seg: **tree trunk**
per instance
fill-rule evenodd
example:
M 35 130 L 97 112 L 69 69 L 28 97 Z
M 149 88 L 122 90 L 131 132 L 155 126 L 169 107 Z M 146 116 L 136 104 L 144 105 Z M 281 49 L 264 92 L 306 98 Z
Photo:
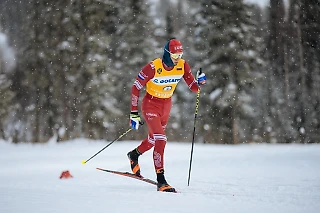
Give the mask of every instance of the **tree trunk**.
M 298 42 L 299 54 L 299 80 L 299 89 L 300 97 L 299 101 L 300 109 L 300 117 L 299 119 L 300 123 L 299 127 L 300 143 L 305 143 L 306 134 L 305 127 L 305 103 L 306 97 L 305 99 L 306 79 L 306 70 L 304 69 L 303 58 L 303 51 L 301 35 L 301 31 L 300 12 L 300 8 L 296 6 L 297 28 L 297 33 L 299 44 Z
M 238 119 L 237 112 L 236 114 L 237 109 L 236 102 L 232 108 L 232 140 L 233 144 L 238 144 L 239 142 L 239 134 Z

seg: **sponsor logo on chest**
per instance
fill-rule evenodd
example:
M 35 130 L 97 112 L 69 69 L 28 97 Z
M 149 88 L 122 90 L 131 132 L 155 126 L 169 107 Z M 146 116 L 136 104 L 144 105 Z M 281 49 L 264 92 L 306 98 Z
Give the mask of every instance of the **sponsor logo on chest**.
M 152 82 L 159 85 L 170 84 L 176 84 L 181 80 L 181 76 L 167 76 L 165 77 L 156 77 L 152 79 Z

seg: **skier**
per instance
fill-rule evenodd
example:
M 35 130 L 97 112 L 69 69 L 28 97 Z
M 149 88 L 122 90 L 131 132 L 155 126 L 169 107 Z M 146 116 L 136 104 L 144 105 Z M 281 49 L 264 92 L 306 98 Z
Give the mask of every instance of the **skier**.
M 134 82 L 132 87 L 131 102 L 130 124 L 133 129 L 138 130 L 141 119 L 138 110 L 138 102 L 140 91 L 146 85 L 146 93 L 142 101 L 141 110 L 144 118 L 148 127 L 148 134 L 147 138 L 143 140 L 139 146 L 128 153 L 127 155 L 130 161 L 132 172 L 138 176 L 141 176 L 140 165 L 139 167 L 138 159 L 140 155 L 154 147 L 153 154 L 153 160 L 158 182 L 157 189 L 159 191 L 173 192 L 177 191 L 167 183 L 164 174 L 164 152 L 167 140 L 165 133 L 165 129 L 168 121 L 171 108 L 171 97 L 179 81 L 183 78 L 190 90 L 196 93 L 201 85 L 205 84 L 206 80 L 205 74 L 198 71 L 196 77 L 196 81 L 192 73 L 189 64 L 184 60 L 182 59 L 183 49 L 181 42 L 176 39 L 170 39 L 164 47 L 164 52 L 162 58 L 158 58 L 145 65 L 139 73 Z

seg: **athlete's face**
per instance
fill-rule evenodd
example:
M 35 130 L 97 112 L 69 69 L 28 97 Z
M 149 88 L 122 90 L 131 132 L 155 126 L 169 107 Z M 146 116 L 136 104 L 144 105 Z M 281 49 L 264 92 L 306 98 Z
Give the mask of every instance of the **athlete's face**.
M 181 58 L 175 59 L 174 60 L 171 56 L 171 59 L 176 67 L 176 65 L 177 65 L 180 59 Z
M 177 65 L 183 54 L 182 51 L 181 53 L 171 54 L 170 53 L 170 57 L 175 66 Z

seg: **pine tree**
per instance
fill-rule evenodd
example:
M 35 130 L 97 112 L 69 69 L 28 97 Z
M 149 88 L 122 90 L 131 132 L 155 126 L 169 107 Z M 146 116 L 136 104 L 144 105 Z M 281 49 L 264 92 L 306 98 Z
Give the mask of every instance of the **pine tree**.
M 319 132 L 319 120 L 317 115 L 319 112 L 319 87 L 320 83 L 319 64 L 319 28 L 318 17 L 320 14 L 320 4 L 316 1 L 308 1 L 292 0 L 289 6 L 288 29 L 288 39 L 289 45 L 288 47 L 289 63 L 291 74 L 291 81 L 290 85 L 291 89 L 291 105 L 295 107 L 290 108 L 293 115 L 291 119 L 297 136 L 291 141 L 298 141 L 301 143 L 317 142 L 319 138 L 317 132 Z
M 8 41 L 6 36 L 0 32 L 0 88 L 0 138 L 6 139 L 11 136 L 9 135 L 11 134 L 6 134 L 7 130 L 9 129 L 7 125 L 8 122 L 6 122 L 8 117 L 12 111 L 12 108 L 14 108 L 14 102 L 13 102 L 15 94 L 12 90 L 11 85 L 12 87 L 12 82 L 9 77 L 9 74 L 15 66 L 14 61 L 15 60 L 13 51 L 12 50 L 8 45 Z
M 58 139 L 68 139 L 81 136 L 95 138 L 102 138 L 105 134 L 105 115 L 109 106 L 102 97 L 109 95 L 106 91 L 107 85 L 106 74 L 109 61 L 105 55 L 107 46 L 110 41 L 109 33 L 114 30 L 114 26 L 113 1 L 108 1 L 104 3 L 95 0 L 67 1 L 33 1 L 29 22 L 30 36 L 24 62 L 28 71 L 25 84 L 30 95 L 27 105 L 34 105 L 35 107 L 28 111 L 28 124 L 33 130 L 33 141 L 45 141 L 54 134 L 55 129 L 64 129 L 64 134 Z
M 115 9 L 117 13 L 116 31 L 112 34 L 112 38 L 108 50 L 108 56 L 111 61 L 109 74 L 112 85 L 113 95 L 115 99 L 114 105 L 120 112 L 113 121 L 115 130 L 119 131 L 119 133 L 128 128 L 131 99 L 131 88 L 135 79 L 142 67 L 148 63 L 156 57 L 156 43 L 153 38 L 153 25 L 148 13 L 148 5 L 145 0 L 129 0 L 131 1 L 122 0 L 115 3 Z M 139 96 L 143 97 L 143 91 Z
M 201 1 L 201 6 L 199 11 L 195 16 L 195 21 L 198 25 L 195 31 L 196 50 L 195 54 L 198 58 L 199 63 L 198 67 L 202 67 L 207 76 L 208 84 L 203 87 L 202 91 L 204 95 L 201 101 L 200 114 L 202 118 L 206 118 L 205 122 L 201 122 L 206 134 L 205 138 L 208 142 L 225 143 L 238 143 L 246 140 L 240 137 L 243 132 L 246 132 L 247 127 L 241 125 L 243 120 L 252 118 L 254 110 L 252 108 L 250 89 L 254 84 L 258 77 L 255 71 L 260 59 L 257 50 L 258 38 L 254 35 L 255 29 L 255 24 L 252 19 L 249 6 L 238 0 L 229 1 L 217 0 Z M 211 135 L 214 135 L 212 140 Z
M 306 135 L 306 139 L 304 142 L 308 143 L 311 142 L 319 142 L 320 122 L 319 116 L 320 112 L 320 71 L 320 25 L 319 21 L 320 13 L 320 2 L 316 0 L 307 1 L 305 0 L 301 0 L 300 15 L 301 32 L 301 36 L 303 52 L 303 61 L 305 69 L 306 86 L 305 93 L 306 91 L 305 116 L 305 123 L 301 125 L 304 129 Z
M 288 46 L 289 38 L 287 35 L 287 24 L 285 18 L 285 8 L 283 0 L 271 0 L 270 3 L 267 32 L 268 32 L 266 40 L 266 59 L 268 62 L 268 67 L 266 67 L 265 78 L 265 85 L 267 89 L 266 98 L 267 112 L 265 116 L 265 125 L 264 130 L 266 134 L 265 140 L 268 142 L 290 142 L 296 137 L 293 129 L 291 120 L 293 115 L 290 109 L 292 103 L 290 91 L 290 83 L 292 80 L 289 67 Z

